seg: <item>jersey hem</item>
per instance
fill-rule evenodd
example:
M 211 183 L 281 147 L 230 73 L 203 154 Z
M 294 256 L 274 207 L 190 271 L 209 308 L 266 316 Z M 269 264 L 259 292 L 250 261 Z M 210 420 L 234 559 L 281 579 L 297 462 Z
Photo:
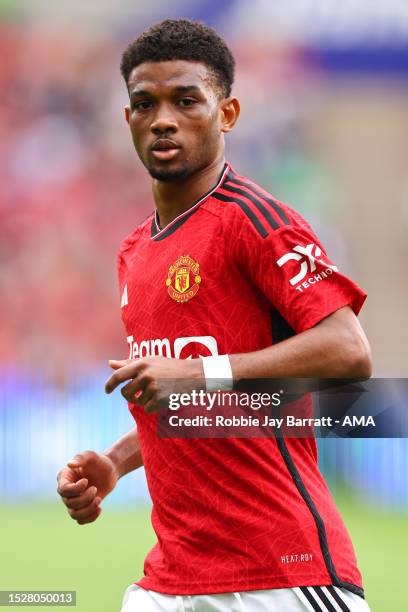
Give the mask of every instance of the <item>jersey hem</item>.
M 150 590 L 167 595 L 178 595 L 182 596 L 195 595 L 203 595 L 261 590 L 308 587 L 317 586 L 334 586 L 346 589 L 364 598 L 364 589 L 361 587 L 352 583 L 340 581 L 336 585 L 325 577 L 315 578 L 293 584 L 288 580 L 272 578 L 270 580 L 266 579 L 259 582 L 255 581 L 251 583 L 227 582 L 211 585 L 206 588 L 201 585 L 195 586 L 191 584 L 184 586 L 158 584 L 154 580 L 144 577 L 134 583 L 135 584 L 146 590 Z

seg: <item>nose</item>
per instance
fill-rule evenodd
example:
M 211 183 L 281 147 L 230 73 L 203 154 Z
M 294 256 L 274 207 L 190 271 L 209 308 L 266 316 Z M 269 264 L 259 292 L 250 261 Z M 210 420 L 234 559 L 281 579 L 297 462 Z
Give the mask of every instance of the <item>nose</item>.
M 178 130 L 177 122 L 174 117 L 169 106 L 163 104 L 158 107 L 155 117 L 151 124 L 151 129 L 152 133 L 158 136 L 165 133 L 174 133 Z

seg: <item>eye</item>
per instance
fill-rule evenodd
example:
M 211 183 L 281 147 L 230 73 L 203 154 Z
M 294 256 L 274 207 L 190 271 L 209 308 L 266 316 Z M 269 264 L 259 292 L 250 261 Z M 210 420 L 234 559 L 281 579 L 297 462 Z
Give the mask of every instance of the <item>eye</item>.
M 178 105 L 185 107 L 191 106 L 197 103 L 197 102 L 198 101 L 193 98 L 183 98 L 178 101 Z
M 133 103 L 132 108 L 133 110 L 138 111 L 142 111 L 150 109 L 153 103 L 147 100 L 142 100 L 144 101 L 140 101 Z

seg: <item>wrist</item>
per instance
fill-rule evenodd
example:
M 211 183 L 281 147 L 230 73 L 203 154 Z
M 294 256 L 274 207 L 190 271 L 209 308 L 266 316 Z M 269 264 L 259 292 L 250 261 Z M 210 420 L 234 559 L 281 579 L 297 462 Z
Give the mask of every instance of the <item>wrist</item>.
M 243 355 L 239 354 L 230 354 L 229 357 L 230 364 L 233 380 L 235 382 L 245 377 L 245 368 L 243 367 L 242 360 Z
M 143 465 L 143 461 L 138 437 L 137 428 L 134 428 L 117 441 L 114 445 L 103 453 L 110 462 L 117 478 L 118 479 Z
M 121 460 L 120 454 L 117 449 L 113 446 L 102 453 L 102 454 L 110 463 L 114 474 L 117 481 L 124 475 L 123 468 L 123 463 Z
M 228 355 L 224 354 L 224 355 L 211 356 L 202 358 L 202 362 L 206 385 L 207 392 L 219 390 L 231 390 L 233 387 L 233 375 L 230 360 Z
M 189 375 L 185 377 L 193 380 L 204 379 L 205 377 L 203 365 L 201 357 L 189 360 L 183 360 L 183 365 L 189 363 Z

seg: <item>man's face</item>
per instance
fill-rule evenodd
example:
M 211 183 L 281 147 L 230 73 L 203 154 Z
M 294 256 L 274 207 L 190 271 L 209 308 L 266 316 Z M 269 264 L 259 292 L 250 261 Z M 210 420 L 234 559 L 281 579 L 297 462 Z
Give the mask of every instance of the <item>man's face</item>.
M 134 68 L 129 77 L 130 106 L 125 109 L 135 148 L 142 162 L 153 178 L 163 181 L 170 181 L 184 178 L 210 164 L 223 150 L 224 145 L 222 123 L 221 101 L 215 86 L 214 77 L 203 63 L 178 60 L 159 62 L 146 62 Z

